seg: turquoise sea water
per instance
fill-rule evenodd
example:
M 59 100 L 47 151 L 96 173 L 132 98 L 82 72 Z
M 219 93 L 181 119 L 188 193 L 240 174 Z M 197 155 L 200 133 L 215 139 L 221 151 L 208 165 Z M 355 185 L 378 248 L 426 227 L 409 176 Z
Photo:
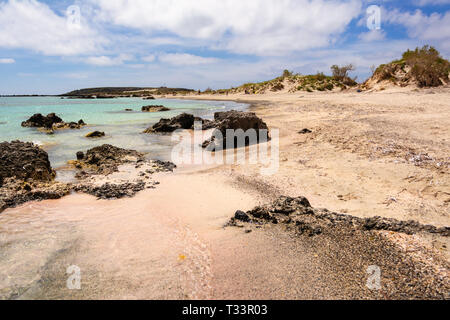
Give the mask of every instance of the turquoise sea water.
M 62 167 L 70 160 L 75 159 L 76 151 L 85 151 L 90 148 L 106 143 L 121 147 L 149 153 L 149 157 L 156 159 L 168 160 L 173 144 L 169 135 L 160 135 L 142 134 L 142 131 L 157 122 L 162 118 L 169 118 L 184 112 L 211 119 L 214 112 L 233 109 L 238 110 L 245 110 L 248 105 L 231 102 L 180 100 L 167 99 L 155 100 L 143 100 L 139 98 L 101 99 L 96 100 L 86 99 L 62 99 L 58 97 L 0 97 L 0 142 L 16 140 L 35 142 L 40 145 L 48 152 L 51 163 L 54 168 Z M 50 135 L 40 132 L 34 128 L 21 128 L 21 123 L 37 112 L 45 115 L 54 112 L 66 122 L 77 121 L 81 118 L 89 125 L 79 130 L 62 130 Z M 172 109 L 171 111 L 158 113 L 147 113 L 141 112 L 141 107 L 145 105 L 163 105 Z M 97 130 L 106 132 L 106 138 L 92 140 L 85 138 L 85 134 Z M 133 112 L 125 112 L 126 108 L 133 109 Z

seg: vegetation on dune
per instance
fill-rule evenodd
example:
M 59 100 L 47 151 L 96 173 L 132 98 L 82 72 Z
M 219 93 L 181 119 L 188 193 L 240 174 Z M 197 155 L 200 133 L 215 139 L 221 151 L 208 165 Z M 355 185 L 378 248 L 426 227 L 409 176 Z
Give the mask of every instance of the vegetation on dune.
M 261 94 L 273 92 L 278 92 L 285 90 L 291 93 L 299 91 L 313 92 L 316 91 L 331 91 L 334 89 L 338 88 L 342 90 L 356 85 L 355 79 L 351 79 L 348 74 L 351 71 L 355 68 L 348 68 L 349 65 L 341 67 L 335 66 L 338 73 L 328 76 L 321 72 L 313 75 L 301 75 L 288 70 L 284 70 L 281 76 L 271 80 L 255 83 L 246 83 L 236 88 L 216 90 L 209 89 L 204 91 L 203 93 L 210 94 L 231 94 L 236 93 L 257 94 Z
M 367 81 L 377 83 L 383 81 L 388 80 L 398 85 L 403 86 L 411 84 L 415 84 L 420 87 L 435 87 L 440 86 L 449 82 L 450 62 L 442 57 L 438 51 L 433 47 L 427 45 L 421 48 L 418 48 L 404 52 L 401 59 L 395 60 L 388 64 L 381 64 L 375 71 L 372 78 Z
M 351 64 L 350 64 L 342 66 L 334 65 L 331 68 L 333 76 L 334 79 L 341 82 L 346 85 L 350 86 L 354 86 L 357 84 L 356 80 L 356 76 L 355 78 L 350 78 L 349 73 L 350 72 L 355 70 L 355 67 Z

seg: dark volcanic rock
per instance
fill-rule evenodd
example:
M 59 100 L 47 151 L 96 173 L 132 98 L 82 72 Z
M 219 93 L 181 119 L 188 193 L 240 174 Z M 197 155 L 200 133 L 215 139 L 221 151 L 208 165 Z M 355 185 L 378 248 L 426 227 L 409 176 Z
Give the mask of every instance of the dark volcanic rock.
M 32 127 L 44 129 L 51 134 L 54 130 L 69 129 L 79 129 L 86 125 L 81 118 L 78 122 L 74 122 L 66 123 L 54 113 L 51 113 L 44 117 L 42 114 L 35 114 L 26 121 L 22 122 L 22 127 Z
M 81 168 L 89 169 L 92 174 L 101 174 L 108 175 L 117 171 L 119 165 L 126 163 L 141 161 L 144 161 L 144 154 L 141 153 L 134 150 L 129 150 L 116 147 L 108 144 L 107 144 L 90 149 L 84 154 L 83 152 L 77 152 L 77 161 L 72 162 L 76 167 Z
M 212 151 L 230 148 L 237 148 L 256 143 L 268 141 L 270 139 L 268 127 L 264 121 L 251 112 L 242 112 L 231 110 L 233 111 L 221 112 L 215 113 L 214 120 L 214 127 L 216 128 L 211 139 L 204 142 L 202 146 Z M 232 142 L 227 140 L 227 129 L 235 130 Z
M 63 183 L 54 182 L 55 173 L 50 164 L 47 153 L 32 143 L 27 142 L 13 141 L 0 143 L 0 213 L 7 208 L 14 207 L 29 201 L 39 201 L 49 199 L 57 199 L 67 195 L 70 191 L 70 186 Z
M 297 133 L 302 134 L 308 134 L 313 132 L 309 129 L 306 128 L 301 130 Z
M 170 111 L 170 109 L 164 106 L 160 105 L 150 105 L 148 106 L 143 106 L 141 110 L 144 112 L 163 112 Z
M 144 154 L 134 150 L 129 150 L 116 147 L 105 143 L 104 145 L 93 148 L 89 150 L 85 153 L 81 151 L 77 152 L 77 160 L 68 162 L 77 168 L 83 170 L 77 174 L 77 178 L 83 178 L 94 175 L 109 175 L 118 171 L 118 167 L 123 164 L 133 164 L 139 167 L 146 163 L 151 165 L 153 168 L 153 172 L 164 172 L 173 171 L 176 165 L 171 162 L 165 162 L 158 160 L 146 160 Z
M 145 182 L 138 182 L 134 183 L 124 183 L 120 184 L 106 183 L 100 186 L 86 185 L 79 185 L 74 188 L 75 191 L 80 192 L 86 193 L 95 196 L 100 199 L 118 199 L 126 197 L 132 197 L 138 192 L 144 190 L 146 186 Z
M 104 137 L 106 133 L 98 131 L 93 131 L 95 132 L 91 132 L 86 135 L 87 138 L 97 138 Z
M 56 175 L 50 164 L 47 153 L 32 143 L 16 141 L 0 143 L 0 186 L 2 186 L 4 178 L 13 177 L 19 180 L 25 180 L 52 181 Z
M 411 234 L 419 232 L 424 232 L 441 235 L 446 237 L 450 236 L 450 227 L 444 227 L 439 228 L 429 225 L 423 225 L 416 221 L 400 221 L 395 219 L 378 217 L 362 218 L 331 212 L 325 209 L 318 209 L 312 208 L 308 200 L 303 197 L 291 198 L 293 197 L 280 197 L 271 204 L 263 206 L 259 206 L 245 213 L 241 211 L 237 211 L 228 225 L 235 225 L 237 221 L 257 223 L 281 223 L 294 226 L 299 234 L 306 234 L 310 236 L 318 235 L 338 226 L 349 228 L 355 230 L 383 230 Z
M 199 118 L 201 117 L 195 117 L 191 114 L 183 113 L 171 119 L 162 119 L 157 123 L 151 127 L 145 130 L 144 133 L 170 133 L 182 129 L 194 129 L 196 123 L 200 123 L 202 126 L 198 129 L 205 130 L 215 128 L 215 122 L 210 120 Z
M 84 157 L 84 152 L 79 151 L 79 152 L 76 153 L 77 160 L 82 160 Z
M 153 160 L 153 164 L 154 162 L 158 167 L 156 171 L 157 172 L 173 172 L 174 169 L 178 167 L 173 163 L 168 161 L 166 162 L 159 160 Z
M 33 127 L 48 128 L 48 129 L 52 128 L 53 124 L 60 123 L 64 121 L 55 114 L 56 113 L 51 113 L 46 116 L 41 115 L 43 114 L 37 113 L 39 114 L 35 114 L 26 121 L 22 122 L 22 126 L 25 127 Z
M 171 119 L 162 119 L 157 123 L 150 128 L 146 129 L 143 133 L 170 133 L 175 131 L 179 129 L 190 129 L 194 126 L 195 118 L 192 114 L 183 113 Z
M 235 217 L 233 217 L 237 220 L 245 222 L 250 222 L 250 218 L 245 212 L 238 210 L 237 212 L 236 210 Z
M 39 201 L 51 199 L 59 199 L 69 194 L 71 190 L 71 186 L 68 184 L 56 182 L 32 182 L 28 183 L 21 180 L 17 180 L 12 178 L 6 178 L 3 185 L 0 188 L 0 213 L 8 208 L 12 208 L 30 201 Z

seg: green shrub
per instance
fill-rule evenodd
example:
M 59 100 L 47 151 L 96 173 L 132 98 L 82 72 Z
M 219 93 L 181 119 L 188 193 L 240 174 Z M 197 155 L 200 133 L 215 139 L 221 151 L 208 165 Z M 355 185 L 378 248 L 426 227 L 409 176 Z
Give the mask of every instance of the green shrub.
M 440 86 L 442 83 L 441 78 L 447 83 L 450 69 L 450 62 L 442 57 L 438 51 L 433 47 L 427 45 L 421 48 L 417 48 L 413 51 L 409 50 L 403 54 L 403 59 L 406 65 L 408 65 L 412 68 L 411 71 L 412 76 L 417 80 L 420 87 L 431 87 Z
M 345 85 L 352 86 L 356 85 L 356 78 L 350 78 L 349 73 L 351 71 L 355 71 L 355 67 L 351 64 L 350 64 L 343 66 L 333 65 L 331 68 L 333 76 L 333 80 L 334 79 L 340 82 L 343 82 Z
M 286 69 L 283 71 L 282 78 L 286 78 L 291 77 L 293 76 L 293 72 Z
M 325 85 L 325 88 L 330 91 L 334 89 L 334 85 L 331 83 L 329 83 Z

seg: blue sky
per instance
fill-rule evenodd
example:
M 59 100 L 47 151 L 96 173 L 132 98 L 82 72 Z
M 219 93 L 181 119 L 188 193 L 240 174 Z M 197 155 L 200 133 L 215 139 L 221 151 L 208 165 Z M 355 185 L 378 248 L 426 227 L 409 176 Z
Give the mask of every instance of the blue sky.
M 244 83 L 270 79 L 280 74 L 285 68 L 304 74 L 323 72 L 328 73 L 332 64 L 353 63 L 357 68 L 354 74 L 362 81 L 370 75 L 370 67 L 396 59 L 407 49 L 428 44 L 434 45 L 446 58 L 450 58 L 450 0 L 373 1 L 363 0 L 106 0 L 45 1 L 25 0 L 0 1 L 0 94 L 57 94 L 80 88 L 103 86 L 156 86 L 185 87 L 197 89 L 214 88 L 226 88 Z M 367 21 L 373 22 L 376 14 L 367 14 L 367 9 L 374 5 L 380 8 L 381 29 L 368 29 Z

